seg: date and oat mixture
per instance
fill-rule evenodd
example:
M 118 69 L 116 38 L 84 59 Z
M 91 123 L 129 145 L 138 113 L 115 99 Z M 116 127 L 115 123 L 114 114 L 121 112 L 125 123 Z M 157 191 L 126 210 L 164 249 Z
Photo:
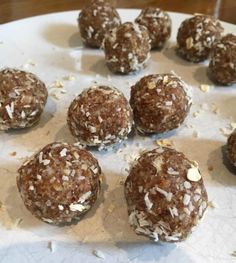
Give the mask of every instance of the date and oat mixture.
M 85 90 L 78 96 L 74 100 L 71 104 L 68 111 L 68 120 L 67 118 L 68 125 L 73 136 L 77 138 L 79 142 L 88 146 L 97 146 L 102 148 L 108 145 L 119 142 L 126 139 L 132 128 L 133 122 L 133 117 L 131 108 L 128 102 L 122 93 L 116 88 L 105 86 L 97 86 L 95 85 Z
M 0 130 L 19 129 L 29 127 L 33 125 L 38 122 L 44 109 L 45 105 L 47 101 L 48 93 L 44 83 L 35 75 L 31 73 L 16 69 L 7 68 L 0 71 Z
M 230 85 L 236 83 L 236 36 L 232 34 L 227 34 L 227 35 L 223 37 L 214 43 L 210 56 L 209 72 L 212 79 L 221 84 L 226 85 Z
M 234 130 L 230 135 L 227 141 L 227 155 L 228 159 L 233 166 L 236 167 L 236 130 Z
M 158 8 L 150 7 L 146 7 L 148 8 L 143 9 L 139 15 L 135 20 L 135 22 L 146 27 L 148 29 L 150 40 L 151 38 L 151 48 L 153 49 L 158 48 L 156 49 L 162 48 L 167 41 L 170 37 L 171 33 L 171 21 L 170 17 L 167 12 L 164 11 Z
M 105 35 L 108 31 L 121 24 L 121 20 L 119 15 L 115 8 L 110 5 L 109 1 L 103 0 L 93 0 L 81 10 L 80 15 L 79 13 L 78 23 L 82 39 L 85 44 L 91 47 L 100 48 L 103 42 Z
M 192 62 L 200 62 L 206 60 L 209 56 L 214 41 L 220 38 L 223 31 L 223 27 L 221 26 L 220 22 L 212 17 L 205 15 L 196 15 L 183 21 L 180 26 L 177 35 L 177 43 L 178 45 L 177 52 L 185 59 Z
M 157 74 L 153 75 L 149 75 L 144 77 L 131 87 L 131 94 L 130 103 L 133 110 L 135 124 L 138 130 L 142 133 L 160 133 L 174 129 L 181 125 L 185 119 L 189 111 L 191 104 L 191 98 L 188 86 L 177 76 L 173 74 Z
M 20 194 L 25 205 L 30 212 L 36 217 L 48 223 L 57 224 L 55 225 L 69 223 L 73 220 L 77 220 L 91 208 L 98 196 L 100 184 L 101 169 L 96 159 L 88 151 L 79 149 L 78 147 L 64 143 L 55 142 L 46 146 L 30 159 L 21 166 L 18 171 L 17 184 Z
M 125 196 L 127 201 L 129 217 L 129 222 L 137 234 L 145 235 L 156 241 L 176 242 L 181 241 L 186 239 L 203 216 L 207 207 L 208 199 L 206 190 L 200 173 L 196 163 L 190 161 L 181 153 L 173 149 L 164 147 L 159 147 L 153 150 L 143 153 L 134 163 L 128 176 L 125 183 Z
M 148 61 L 150 57 L 150 40 L 147 28 L 139 24 L 130 22 L 127 22 L 115 28 L 108 33 L 105 38 L 104 43 L 105 60 L 108 67 L 112 72 L 117 73 L 126 74 L 137 71 L 142 69 L 146 66 Z

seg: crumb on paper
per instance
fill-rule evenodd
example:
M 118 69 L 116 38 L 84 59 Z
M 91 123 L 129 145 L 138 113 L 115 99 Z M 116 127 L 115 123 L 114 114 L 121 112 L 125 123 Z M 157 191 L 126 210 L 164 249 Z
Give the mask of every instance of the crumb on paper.
M 112 204 L 108 207 L 108 210 L 111 214 L 115 208 L 115 206 L 116 205 Z
M 231 255 L 232 257 L 236 257 L 236 250 L 232 252 Z
M 0 44 L 4 44 L 5 43 L 1 40 L 0 39 Z
M 191 128 L 192 129 L 195 127 L 191 124 L 185 124 L 185 127 L 189 129 Z
M 28 59 L 27 64 L 31 65 L 32 66 L 36 66 L 37 65 L 36 62 L 30 59 Z
M 219 114 L 219 107 L 217 105 L 213 104 L 212 107 L 212 112 L 215 114 Z
M 51 253 L 54 253 L 55 251 L 55 242 L 51 241 L 49 241 L 48 244 L 48 246 L 47 246 Z
M 48 87 L 53 88 L 64 88 L 64 83 L 63 82 L 59 80 L 56 80 Z
M 171 140 L 167 139 L 163 139 L 159 140 L 156 140 L 155 142 L 158 146 L 167 147 L 172 147 L 173 146 L 173 142 Z
M 105 256 L 102 251 L 94 249 L 92 252 L 94 256 L 95 256 L 101 259 L 105 259 Z
M 201 112 L 197 111 L 192 114 L 194 118 L 198 117 L 200 113 Z
M 209 92 L 210 88 L 210 86 L 206 84 L 202 84 L 201 83 L 200 88 L 201 91 L 206 93 Z
M 18 227 L 21 223 L 23 220 L 22 218 L 16 218 L 12 224 L 12 227 L 10 228 L 14 228 L 13 229 Z
M 50 130 L 49 129 L 46 133 L 46 137 L 47 136 L 50 134 Z
M 214 209 L 216 208 L 216 206 L 214 202 L 212 201 L 208 201 L 208 207 Z
M 60 99 L 55 92 L 51 92 L 50 95 L 52 97 L 57 100 L 61 100 Z
M 213 171 L 214 169 L 215 168 L 211 165 L 208 166 L 208 171 Z
M 72 81 L 76 79 L 74 75 L 67 75 L 66 77 L 65 75 L 63 79 L 68 81 Z
M 14 155 L 15 157 L 17 153 L 18 152 L 14 151 L 10 153 L 10 156 L 14 157 Z
M 230 125 L 230 127 L 233 129 L 231 130 L 235 130 L 236 128 L 236 123 L 235 122 L 231 122 Z

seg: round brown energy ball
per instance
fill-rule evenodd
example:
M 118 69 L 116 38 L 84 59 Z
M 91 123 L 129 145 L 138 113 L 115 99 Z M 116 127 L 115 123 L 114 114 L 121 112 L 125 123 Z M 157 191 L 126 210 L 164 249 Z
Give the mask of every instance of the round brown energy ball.
M 106 33 L 111 29 L 120 25 L 121 21 L 120 17 L 115 8 L 110 5 L 109 1 L 97 0 L 93 0 L 86 6 L 82 9 L 79 15 L 78 21 L 80 32 L 83 42 L 87 45 L 91 47 L 101 47 L 103 41 Z
M 185 119 L 189 111 L 191 104 L 191 99 L 187 85 L 178 77 L 172 74 L 156 74 L 154 75 L 149 75 L 144 77 L 131 87 L 131 94 L 130 103 L 133 110 L 134 117 L 134 121 L 138 130 L 142 133 L 160 133 L 174 129 L 181 125 Z
M 154 48 L 159 48 L 163 47 L 163 46 L 170 37 L 171 33 L 171 20 L 167 12 L 165 12 L 162 10 L 158 8 L 150 7 L 146 7 L 148 8 L 143 9 L 140 14 L 135 20 L 135 22 L 139 24 L 147 27 L 151 41 L 151 47 Z
M 212 78 L 212 79 L 221 84 L 225 85 L 229 85 L 235 83 L 236 83 L 236 36 L 232 34 L 228 34 L 214 44 L 212 50 L 210 57 L 209 71 Z
M 129 221 L 136 233 L 145 235 L 157 241 L 177 242 L 186 239 L 203 215 L 208 205 L 208 199 L 206 190 L 198 168 L 195 163 L 188 160 L 183 153 L 178 152 L 173 149 L 160 147 L 150 151 L 146 152 L 141 155 L 139 159 L 135 162 L 125 183 L 125 194 L 128 206 Z
M 88 151 L 79 149 L 77 146 L 70 145 L 66 143 L 55 142 L 46 146 L 28 161 L 21 166 L 19 170 L 19 174 L 17 178 L 17 184 L 20 194 L 27 209 L 36 217 L 48 223 L 59 224 L 70 223 L 73 219 L 78 219 L 91 208 L 97 198 L 100 187 L 100 183 L 99 179 L 101 174 L 101 170 L 97 161 Z
M 194 62 L 199 62 L 203 61 L 208 58 L 211 49 L 214 41 L 220 38 L 223 31 L 223 29 L 219 21 L 210 16 L 204 15 L 196 15 L 183 21 L 178 31 L 177 38 L 178 49 L 177 50 L 180 55 L 187 60 Z
M 104 48 L 106 63 L 109 68 L 112 72 L 117 73 L 127 74 L 131 72 L 137 71 L 145 67 L 147 62 L 150 57 L 150 41 L 147 29 L 143 26 L 136 23 L 127 22 L 116 28 L 115 28 L 106 35 L 104 43 Z
M 85 90 L 78 96 L 74 100 L 71 104 L 68 111 L 68 117 L 67 121 L 72 135 L 76 137 L 78 141 L 88 146 L 98 146 L 102 148 L 107 145 L 119 142 L 127 137 L 131 130 L 133 121 L 132 111 L 128 102 L 122 93 L 115 88 L 104 86 L 97 86 L 96 85 Z
M 236 167 L 236 130 L 234 130 L 234 131 L 229 137 L 227 143 L 227 155 L 228 159 L 232 165 Z
M 47 100 L 48 94 L 47 90 L 44 83 L 37 78 L 34 74 L 16 69 L 7 68 L 0 71 L 0 130 L 19 129 L 29 127 L 33 125 L 38 122 L 43 111 Z

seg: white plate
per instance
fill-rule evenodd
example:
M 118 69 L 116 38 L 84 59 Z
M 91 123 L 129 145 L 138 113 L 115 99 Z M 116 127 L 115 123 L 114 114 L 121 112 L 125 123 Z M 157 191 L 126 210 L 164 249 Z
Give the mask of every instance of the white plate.
M 49 86 L 56 80 L 60 80 L 64 83 L 67 93 L 57 95 L 61 98 L 57 100 L 50 96 L 43 116 L 39 124 L 31 129 L 14 132 L 0 132 L 0 199 L 3 204 L 0 214 L 0 262 L 102 262 L 92 254 L 93 250 L 101 251 L 105 257 L 104 262 L 208 262 L 231 262 L 235 259 L 231 255 L 236 249 L 236 176 L 229 171 L 223 163 L 221 147 L 225 144 L 226 138 L 219 130 L 228 126 L 230 122 L 236 122 L 235 104 L 236 100 L 236 86 L 228 87 L 214 87 L 206 74 L 206 64 L 191 64 L 176 56 L 173 48 L 166 49 L 161 52 L 152 51 L 150 65 L 144 70 L 132 76 L 115 76 L 105 67 L 103 52 L 82 47 L 77 27 L 78 11 L 73 11 L 30 18 L 2 25 L 0 33 L 0 42 L 1 66 L 18 67 L 34 72 Z M 209 208 L 204 219 L 188 240 L 179 244 L 157 244 L 135 234 L 129 225 L 123 191 L 123 186 L 118 183 L 126 177 L 127 159 L 131 159 L 142 149 L 155 147 L 154 141 L 158 136 L 143 138 L 137 136 L 129 140 L 127 147 L 121 145 L 122 152 L 118 154 L 113 151 L 107 152 L 93 152 L 99 161 L 106 176 L 106 180 L 103 187 L 104 193 L 89 213 L 76 225 L 65 227 L 59 227 L 48 225 L 36 219 L 26 210 L 18 193 L 15 181 L 17 170 L 23 159 L 52 141 L 59 140 L 74 141 L 66 125 L 66 114 L 68 106 L 76 94 L 92 84 L 94 80 L 102 84 L 111 83 L 120 89 L 129 97 L 129 87 L 145 74 L 168 72 L 173 70 L 193 87 L 193 107 L 185 125 L 163 136 L 173 140 L 177 149 L 184 152 L 189 158 L 199 162 L 210 200 L 216 205 L 215 209 Z M 174 45 L 178 26 L 188 15 L 170 13 L 173 23 L 172 37 L 169 43 L 169 47 Z M 137 16 L 139 10 L 119 10 L 123 20 L 131 20 Z M 199 84 L 208 84 L 212 86 L 209 93 L 203 93 L 199 88 Z M 224 23 L 226 32 L 236 32 L 236 26 Z M 62 78 L 71 74 L 75 76 L 75 80 L 67 81 Z M 23 221 L 15 228 L 11 227 L 20 217 Z M 212 110 L 215 105 L 221 109 L 216 115 Z M 48 247 L 48 241 L 52 241 L 53 254 Z M 195 118 L 191 114 L 199 110 L 199 116 Z M 211 173 L 207 170 L 211 165 L 215 168 Z M 200 138 L 193 138 L 197 130 Z M 15 151 L 17 156 L 9 155 Z

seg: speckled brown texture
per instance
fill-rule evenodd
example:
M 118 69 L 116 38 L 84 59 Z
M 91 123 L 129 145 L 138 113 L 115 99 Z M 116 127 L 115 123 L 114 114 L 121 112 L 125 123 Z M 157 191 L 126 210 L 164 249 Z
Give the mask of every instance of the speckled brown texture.
M 180 55 L 187 60 L 194 62 L 200 62 L 206 60 L 208 57 L 213 44 L 215 40 L 220 38 L 223 31 L 223 29 L 219 21 L 210 16 L 202 15 L 196 15 L 183 21 L 178 31 L 177 38 L 178 49 L 177 50 Z
M 125 194 L 128 206 L 129 217 L 129 221 L 137 234 L 144 234 L 156 241 L 160 240 L 170 242 L 176 242 L 184 240 L 192 231 L 202 217 L 207 207 L 208 199 L 202 178 L 197 182 L 188 181 L 187 174 L 190 169 L 195 169 L 199 172 L 194 163 L 190 161 L 181 153 L 173 149 L 163 147 L 159 147 L 151 151 L 143 153 L 137 161 L 135 162 L 125 183 Z
M 167 12 L 165 12 L 162 10 L 158 8 L 150 7 L 146 7 L 148 8 L 143 9 L 139 15 L 135 20 L 135 22 L 139 24 L 147 27 L 151 41 L 151 47 L 154 48 L 162 48 L 163 46 L 170 37 L 171 33 L 171 21 L 170 17 Z
M 235 83 L 236 83 L 236 36 L 232 34 L 228 34 L 214 44 L 212 50 L 210 57 L 209 71 L 212 78 L 212 79 L 221 84 L 225 85 L 229 85 Z
M 110 30 L 120 25 L 121 24 L 121 20 L 119 15 L 115 8 L 111 6 L 110 1 L 97 0 L 93 0 L 87 5 L 82 9 L 79 15 L 78 22 L 81 36 L 84 43 L 89 46 L 97 48 L 101 47 L 103 41 L 106 33 Z
M 114 29 L 106 35 L 104 43 L 104 48 L 106 63 L 110 70 L 115 73 L 127 74 L 131 72 L 137 71 L 145 67 L 150 56 L 150 41 L 147 28 L 136 23 L 127 22 Z
M 42 113 L 47 100 L 48 94 L 47 90 L 44 83 L 37 78 L 34 74 L 16 69 L 7 68 L 0 71 L 0 130 L 19 129 L 29 127 L 38 122 Z
M 72 133 L 78 140 L 80 142 L 89 146 L 97 146 L 101 147 L 118 142 L 119 142 L 127 137 L 131 130 L 133 122 L 133 118 L 131 109 L 129 103 L 121 92 L 115 88 L 104 86 L 98 86 L 94 85 L 88 89 L 83 91 L 71 104 L 68 111 L 68 124 Z
M 228 159 L 232 165 L 236 167 L 236 130 L 234 130 L 234 131 L 229 137 L 227 141 L 227 155 Z
M 74 219 L 79 219 L 79 217 L 89 210 L 97 198 L 100 186 L 99 178 L 101 174 L 101 170 L 97 161 L 88 151 L 79 149 L 78 147 L 64 143 L 55 142 L 46 146 L 28 161 L 21 166 L 19 170 L 19 174 L 17 178 L 17 185 L 21 196 L 26 207 L 34 216 L 48 223 L 57 224 L 69 223 Z
M 154 75 L 149 75 L 144 77 L 133 86 L 131 88 L 131 94 L 130 103 L 133 110 L 135 124 L 138 130 L 143 133 L 160 133 L 171 130 L 178 127 L 185 119 L 189 111 L 191 104 L 191 99 L 189 94 L 187 85 L 178 77 L 172 74 L 158 74 Z

